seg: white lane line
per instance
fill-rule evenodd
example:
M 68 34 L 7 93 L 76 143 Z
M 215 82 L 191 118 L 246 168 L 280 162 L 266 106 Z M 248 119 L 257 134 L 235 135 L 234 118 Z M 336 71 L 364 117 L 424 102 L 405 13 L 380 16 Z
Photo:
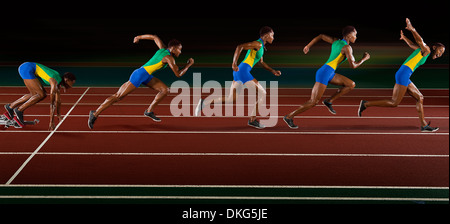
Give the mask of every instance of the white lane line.
M 150 104 L 146 103 L 124 103 L 120 102 L 116 104 L 115 105 L 115 106 L 119 105 L 120 106 L 147 106 Z M 424 108 L 449 108 L 449 105 L 424 105 Z M 297 107 L 302 104 L 300 103 L 296 104 L 279 104 L 276 106 L 281 107 Z M 402 105 L 398 105 L 399 108 L 416 108 L 416 104 L 404 104 Z M 97 106 L 101 103 L 99 102 L 97 103 L 80 103 L 80 106 L 92 106 L 97 105 Z M 344 105 L 333 105 L 333 107 L 359 107 L 359 105 L 346 105 L 342 104 Z M 235 106 L 242 107 L 249 106 L 249 104 L 233 104 L 232 106 L 237 107 Z M 163 103 L 162 104 L 158 104 L 158 106 L 171 106 L 171 104 Z M 197 106 L 197 104 L 182 104 L 185 106 Z M 316 107 L 325 107 L 325 105 L 316 105 Z M 69 105 L 69 103 L 66 104 L 62 103 L 62 105 Z M 226 106 L 221 105 L 224 109 Z
M 79 152 L 39 152 L 38 155 L 53 155 L 76 156 L 218 156 L 241 157 L 400 157 L 433 158 L 449 158 L 449 155 L 437 155 L 415 154 L 344 154 L 313 154 L 285 153 L 113 153 Z M 24 155 L 31 154 L 31 152 L 0 152 L 0 155 Z
M 298 116 L 298 118 L 303 119 L 418 119 L 418 116 L 408 117 L 391 117 L 393 116 L 382 117 L 366 116 L 368 117 L 346 116 Z M 162 115 L 158 115 L 158 117 L 165 118 L 244 118 L 248 119 L 248 116 L 203 116 L 199 117 L 193 116 L 184 116 Z M 133 115 L 101 115 L 102 117 L 117 118 L 148 118 L 142 115 Z M 89 117 L 89 114 L 74 114 L 70 117 Z M 449 119 L 449 117 L 425 117 L 425 119 Z M 34 117 L 46 117 L 49 115 L 40 115 L 36 114 L 27 116 Z M 285 116 L 275 116 L 278 118 L 282 118 Z M 268 116 L 264 117 L 259 118 L 268 118 Z
M 150 104 L 146 103 L 127 103 L 119 102 L 113 105 L 116 106 L 147 106 Z M 424 105 L 424 108 L 449 108 L 449 105 L 443 105 Z M 80 103 L 79 106 L 97 106 L 102 102 L 93 102 L 91 103 Z M 279 104 L 276 106 L 281 107 L 297 107 L 302 103 L 297 103 L 299 104 Z M 398 105 L 399 108 L 416 108 L 416 104 L 401 104 L 403 105 Z M 334 107 L 359 107 L 359 105 L 353 104 L 355 105 L 343 104 L 341 105 L 337 104 L 332 106 Z M 242 107 L 249 106 L 249 104 L 234 104 L 232 106 L 234 107 L 239 106 L 237 107 Z M 165 103 L 160 103 L 162 104 L 158 104 L 158 106 L 171 106 L 171 104 Z M 182 104 L 185 106 L 197 106 L 197 104 Z M 62 105 L 73 105 L 70 103 L 62 103 Z M 325 105 L 316 105 L 316 107 L 325 107 Z M 0 104 L 5 104 L 8 102 L 0 102 Z M 38 106 L 41 105 L 41 106 L 44 104 L 37 104 Z M 221 105 L 224 109 L 226 106 Z
M 343 95 L 345 96 L 341 96 L 341 98 L 392 98 L 392 95 Z M 278 97 L 285 98 L 293 98 L 291 97 L 300 98 L 306 98 L 311 97 L 311 95 L 301 94 L 279 94 Z M 167 97 L 184 96 L 191 97 L 205 97 L 211 95 L 209 94 L 204 94 L 200 95 L 196 94 L 187 95 L 179 94 L 168 94 Z M 130 94 L 126 96 L 128 97 L 154 97 L 158 94 L 151 93 L 149 94 Z M 91 93 L 93 94 L 88 94 L 85 96 L 98 97 L 108 97 L 112 95 L 113 94 L 97 94 Z M 449 98 L 449 96 L 447 95 L 431 95 L 429 96 L 425 96 L 426 99 L 435 98 Z M 19 93 L 0 93 L 0 96 L 20 96 L 25 94 Z M 63 94 L 66 96 L 78 96 L 81 94 Z M 405 99 L 412 98 L 411 96 L 405 96 Z M 257 96 L 255 95 L 248 94 L 244 96 Z M 329 97 L 332 95 L 325 95 L 322 97 Z
M 120 131 L 58 131 L 58 133 L 84 134 L 236 134 L 259 135 L 410 135 L 415 136 L 419 135 L 428 136 L 449 136 L 448 132 L 439 133 L 441 132 L 430 133 L 414 132 L 394 132 L 390 133 L 382 132 L 297 132 L 293 131 L 289 132 L 284 131 L 274 132 L 268 132 L 260 131 L 262 132 L 246 131 L 196 131 Z M 29 131 L 25 130 L 17 131 L 13 131 L 5 130 L 0 133 L 48 133 L 48 131 Z
M 236 131 L 237 132 L 229 131 L 61 131 L 58 133 L 87 133 L 110 134 L 261 134 L 268 135 L 266 134 L 273 135 L 445 135 L 449 136 L 449 133 L 438 133 L 440 132 L 432 133 L 425 133 L 417 132 L 406 133 L 402 133 L 370 132 L 281 132 L 283 131 L 277 132 L 260 132 L 244 131 L 240 132 Z
M 6 185 L 12 184 L 11 183 L 24 168 L 31 160 L 40 150 L 48 141 L 58 129 L 74 109 L 84 96 L 89 90 L 91 88 L 87 88 L 85 92 L 81 96 L 78 100 L 72 107 L 69 111 L 59 123 L 56 127 L 47 137 L 36 149 L 27 159 L 19 168 L 14 174 L 7 182 Z
M 311 88 L 307 87 L 296 87 L 298 88 L 292 87 L 281 87 L 277 89 L 294 90 L 311 90 Z M 91 89 L 113 89 L 117 90 L 121 86 L 99 86 L 95 87 L 91 87 Z M 353 91 L 362 90 L 391 90 L 392 92 L 392 88 L 364 88 L 358 87 Z M 421 88 L 421 90 L 434 91 L 447 91 L 450 89 L 446 88 Z M 25 90 L 27 89 L 23 85 L 19 86 L 11 86 L 7 85 L 9 86 L 0 86 L 0 88 L 21 88 Z M 72 88 L 75 89 L 81 89 L 86 88 L 91 86 L 76 86 Z M 139 89 L 143 89 L 148 90 L 148 87 L 143 86 L 138 88 Z M 200 87 L 190 87 L 190 89 L 200 89 Z M 222 87 L 222 89 L 229 89 L 229 87 Z M 337 90 L 337 88 L 330 88 L 330 90 L 335 89 L 333 90 Z M 99 67 L 103 67 L 105 66 L 101 66 Z

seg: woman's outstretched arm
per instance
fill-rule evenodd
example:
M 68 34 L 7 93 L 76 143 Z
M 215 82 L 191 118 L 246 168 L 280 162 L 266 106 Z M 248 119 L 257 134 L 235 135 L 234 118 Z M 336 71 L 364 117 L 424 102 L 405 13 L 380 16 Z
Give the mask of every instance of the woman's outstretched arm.
M 166 46 L 158 36 L 154 35 L 147 34 L 145 35 L 136 36 L 134 39 L 134 43 L 139 43 L 140 40 L 151 40 L 155 41 L 156 45 L 161 49 L 166 48 Z
M 320 34 L 311 41 L 303 50 L 304 53 L 307 54 L 312 46 L 314 45 L 321 40 L 322 40 L 328 43 L 332 44 L 339 39 L 331 37 L 324 34 Z

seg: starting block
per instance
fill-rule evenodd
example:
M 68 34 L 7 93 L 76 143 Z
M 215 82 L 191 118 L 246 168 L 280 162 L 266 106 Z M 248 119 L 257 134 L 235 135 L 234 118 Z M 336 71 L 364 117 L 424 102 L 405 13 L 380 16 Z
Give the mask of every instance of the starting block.
M 6 128 L 13 127 L 17 128 L 21 128 L 21 126 L 13 119 L 11 120 L 6 117 L 7 116 L 1 115 L 0 118 L 0 125 L 3 125 L 5 129 Z M 24 125 L 35 125 L 39 123 L 39 121 L 40 120 L 36 119 L 33 121 L 26 121 L 25 120 Z

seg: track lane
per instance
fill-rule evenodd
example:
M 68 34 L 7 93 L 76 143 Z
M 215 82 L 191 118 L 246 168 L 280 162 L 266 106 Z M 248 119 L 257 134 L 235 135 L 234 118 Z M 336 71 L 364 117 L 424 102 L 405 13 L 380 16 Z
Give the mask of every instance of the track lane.
M 414 102 L 405 101 L 405 105 L 396 109 L 376 108 L 370 118 L 356 118 L 354 112 L 357 108 L 358 96 L 343 98 L 341 103 L 350 103 L 335 106 L 339 113 L 338 117 L 333 116 L 322 106 L 313 109 L 310 114 L 304 114 L 307 118 L 297 118 L 301 128 L 300 133 L 289 130 L 281 120 L 268 134 L 258 134 L 256 130 L 246 126 L 247 118 L 215 118 L 171 117 L 168 105 L 170 97 L 158 109 L 163 118 L 163 123 L 156 124 L 147 118 L 138 116 L 148 107 L 144 103 L 154 98 L 140 95 L 148 93 L 148 89 L 138 89 L 136 95 L 108 109 L 96 124 L 96 130 L 90 131 L 87 127 L 87 111 L 95 108 L 107 97 L 94 94 L 112 94 L 117 88 L 93 88 L 80 102 L 60 128 L 35 156 L 13 182 L 19 184 L 144 184 L 162 184 L 277 185 L 412 186 L 448 187 L 448 98 L 442 96 L 433 98 L 436 107 L 426 107 L 427 116 L 441 118 L 433 120 L 433 125 L 440 126 L 444 135 L 415 135 L 418 131 Z M 5 150 L 0 158 L 4 160 L 24 157 L 24 154 L 14 154 L 14 150 Z M 43 115 L 48 111 L 47 106 L 38 105 L 28 114 Z M 309 90 L 284 90 L 283 94 L 308 94 Z M 289 103 L 292 98 L 301 101 L 308 97 L 281 97 L 281 103 Z M 296 107 L 286 105 L 279 108 L 279 116 Z M 170 153 L 191 153 L 214 153 L 209 155 L 170 155 Z M 368 135 L 363 133 L 379 133 L 386 131 L 397 135 Z M 407 155 L 440 155 L 445 157 L 411 157 Z M 78 95 L 74 94 L 65 97 L 69 105 Z M 29 129 L 29 133 L 44 133 L 43 129 Z M 380 156 L 348 156 L 348 154 L 363 154 Z M 63 105 L 63 113 L 68 110 L 68 105 Z M 372 94 L 371 90 L 364 90 L 363 94 Z M 390 90 L 383 90 L 382 94 L 388 94 Z M 261 153 L 278 154 L 262 156 Z M 42 123 L 49 122 L 42 116 Z M 414 135 L 398 135 L 400 132 Z M 344 134 L 353 131 L 356 135 Z M 101 133 L 114 130 L 119 132 Z M 445 90 L 439 94 L 449 94 Z M 113 117 L 118 114 L 126 117 Z M 146 155 L 133 153 L 151 153 Z M 1 102 L 5 96 L 0 96 Z M 5 135 L 10 131 L 1 133 Z

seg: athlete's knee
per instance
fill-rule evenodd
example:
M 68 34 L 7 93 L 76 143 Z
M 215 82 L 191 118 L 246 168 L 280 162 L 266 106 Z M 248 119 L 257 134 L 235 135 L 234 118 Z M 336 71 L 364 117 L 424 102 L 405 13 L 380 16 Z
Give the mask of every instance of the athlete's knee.
M 320 99 L 310 99 L 306 104 L 306 106 L 311 107 L 313 107 L 319 104 L 320 103 Z
M 113 102 L 117 102 L 122 100 L 122 99 L 125 97 L 117 93 L 115 95 L 114 93 L 111 97 L 110 96 L 108 100 Z
M 259 102 L 261 102 L 265 100 L 267 95 L 267 94 L 266 90 L 262 89 L 258 91 L 258 95 L 257 97 Z
M 170 92 L 170 88 L 166 87 L 162 87 L 164 88 L 159 89 L 159 93 L 165 96 L 167 96 L 169 93 Z
M 356 83 L 355 82 L 351 82 L 351 85 L 350 83 L 349 88 L 354 89 L 356 87 Z
M 424 100 L 424 97 L 421 93 L 418 97 L 419 98 L 415 100 L 417 100 L 417 103 L 422 104 L 423 104 Z
M 39 100 L 42 100 L 46 98 L 47 96 L 48 95 L 44 92 L 39 92 L 35 94 L 34 93 L 33 97 Z
M 354 82 L 350 82 L 345 85 L 346 88 L 350 88 L 352 90 L 356 87 L 356 83 Z
M 401 103 L 397 100 L 394 99 L 389 102 L 389 106 L 394 107 L 399 107 L 397 106 Z
M 258 90 L 258 94 L 261 96 L 266 96 L 267 95 L 267 91 L 263 88 L 259 88 Z

